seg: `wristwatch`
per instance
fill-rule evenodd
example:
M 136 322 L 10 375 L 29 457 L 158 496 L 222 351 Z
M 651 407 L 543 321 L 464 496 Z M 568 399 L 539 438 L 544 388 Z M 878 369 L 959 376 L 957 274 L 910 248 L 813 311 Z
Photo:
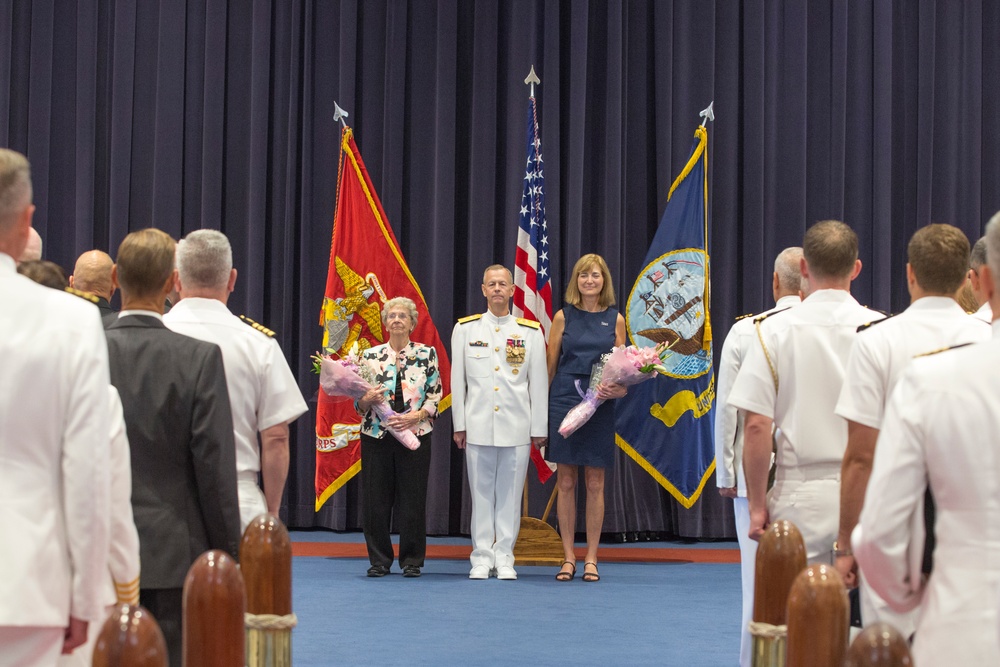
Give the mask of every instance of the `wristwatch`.
M 846 549 L 840 549 L 838 541 L 835 541 L 833 545 L 833 553 L 835 558 L 853 556 L 853 552 L 850 548 Z

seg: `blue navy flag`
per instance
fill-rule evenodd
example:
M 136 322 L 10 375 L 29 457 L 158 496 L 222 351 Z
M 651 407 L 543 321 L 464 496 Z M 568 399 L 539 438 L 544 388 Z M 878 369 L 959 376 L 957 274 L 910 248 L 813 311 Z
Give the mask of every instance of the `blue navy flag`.
M 694 504 L 714 469 L 713 414 L 715 387 L 709 302 L 710 293 L 708 243 L 707 129 L 698 127 L 688 162 L 671 186 L 665 211 L 626 304 L 626 325 L 631 342 L 642 348 L 666 342 L 670 350 L 664 361 L 667 373 L 630 389 L 626 397 L 618 400 L 616 413 L 617 443 L 687 509 Z

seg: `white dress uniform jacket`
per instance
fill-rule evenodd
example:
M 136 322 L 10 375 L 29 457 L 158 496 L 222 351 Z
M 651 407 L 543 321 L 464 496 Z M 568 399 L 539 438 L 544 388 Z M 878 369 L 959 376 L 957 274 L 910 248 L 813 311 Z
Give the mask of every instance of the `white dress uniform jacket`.
M 735 522 L 741 555 L 742 605 L 740 664 L 744 667 L 749 667 L 751 660 L 751 639 L 747 628 L 752 616 L 754 590 L 756 542 L 749 537 L 749 511 L 746 496 L 746 487 L 742 467 L 743 433 L 743 413 L 727 403 L 729 395 L 747 350 L 754 345 L 758 345 L 754 323 L 755 316 L 746 316 L 734 323 L 729 332 L 722 347 L 717 384 L 715 423 L 716 483 L 719 488 L 737 488 L 738 497 L 734 501 Z M 801 300 L 798 296 L 785 296 L 778 300 L 775 307 L 758 315 L 767 315 L 799 304 Z
M 225 304 L 215 299 L 189 297 L 181 300 L 163 317 L 164 323 L 173 331 L 218 345 L 222 351 L 229 397 L 233 415 L 241 526 L 242 532 L 255 517 L 267 512 L 266 502 L 257 480 L 261 465 L 258 433 L 276 425 L 295 420 L 308 410 L 296 381 L 278 344 L 272 337 L 253 328 L 231 313 Z
M 835 412 L 845 419 L 876 429 L 881 428 L 885 405 L 902 372 L 916 356 L 955 345 L 984 341 L 990 337 L 991 328 L 980 320 L 967 314 L 952 297 L 929 296 L 918 299 L 899 315 L 881 320 L 859 332 L 849 359 L 844 382 Z M 917 615 L 916 610 L 904 613 L 895 612 L 870 588 L 862 576 L 860 584 L 862 620 L 866 625 L 876 622 L 888 622 L 908 638 L 915 630 Z
M 108 399 L 109 374 L 107 352 L 98 310 L 77 297 L 42 286 L 16 273 L 14 259 L 0 252 L 0 332 L 0 364 L 4 379 L 0 387 L 0 533 L 0 626 L 64 628 L 70 616 L 90 621 L 102 620 L 108 557 L 109 434 Z
M 991 324 L 993 320 L 993 315 L 992 308 L 989 302 L 986 302 L 972 315 L 988 324 Z
M 997 638 L 997 609 L 1000 596 L 1000 452 L 995 437 L 1000 430 L 1000 326 L 994 324 L 992 340 L 917 359 L 903 373 L 889 401 L 875 453 L 872 473 L 858 527 L 851 538 L 858 565 L 869 584 L 892 607 L 900 612 L 921 605 L 912 654 L 917 665 L 1000 665 L 1000 643 Z M 922 499 L 928 483 L 936 503 L 934 569 L 925 585 L 919 573 L 923 548 Z
M 777 449 L 775 483 L 767 496 L 770 521 L 789 519 L 803 533 L 809 562 L 828 562 L 839 523 L 840 468 L 847 441 L 847 423 L 834 413 L 848 358 L 859 325 L 885 317 L 881 313 L 863 307 L 845 290 L 826 289 L 813 292 L 798 306 L 771 316 L 760 323 L 763 344 L 751 345 L 729 397 L 729 403 L 739 409 L 760 414 L 772 419 L 777 429 L 775 436 Z

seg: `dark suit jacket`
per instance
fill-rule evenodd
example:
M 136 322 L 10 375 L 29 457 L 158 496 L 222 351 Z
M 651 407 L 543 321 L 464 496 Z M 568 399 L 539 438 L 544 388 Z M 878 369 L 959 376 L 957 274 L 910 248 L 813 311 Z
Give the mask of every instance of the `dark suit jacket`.
M 111 381 L 121 395 L 130 446 L 133 488 L 132 497 L 134 517 L 140 540 L 141 588 L 181 588 L 191 563 L 207 549 L 221 549 L 237 557 L 240 537 L 240 519 L 237 494 L 233 424 L 220 348 L 215 345 L 172 332 L 155 318 L 134 314 L 114 321 L 105 331 L 109 349 Z
M 107 316 L 118 314 L 112 308 L 108 300 L 103 297 L 97 296 L 98 300 L 96 304 L 100 311 L 102 319 Z

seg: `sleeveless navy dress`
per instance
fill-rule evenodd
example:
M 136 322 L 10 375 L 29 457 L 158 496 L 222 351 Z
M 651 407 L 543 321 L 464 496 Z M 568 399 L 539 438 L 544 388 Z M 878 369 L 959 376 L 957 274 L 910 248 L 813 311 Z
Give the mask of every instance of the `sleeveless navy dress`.
M 615 413 L 613 400 L 605 401 L 587 423 L 566 439 L 559 435 L 558 429 L 567 412 L 582 400 L 577 392 L 574 382 L 580 379 L 582 390 L 587 390 L 593 365 L 614 346 L 618 311 L 611 307 L 602 312 L 591 313 L 567 304 L 563 309 L 565 325 L 557 368 L 549 391 L 549 444 L 547 458 L 551 462 L 606 468 L 613 468 L 615 453 Z

